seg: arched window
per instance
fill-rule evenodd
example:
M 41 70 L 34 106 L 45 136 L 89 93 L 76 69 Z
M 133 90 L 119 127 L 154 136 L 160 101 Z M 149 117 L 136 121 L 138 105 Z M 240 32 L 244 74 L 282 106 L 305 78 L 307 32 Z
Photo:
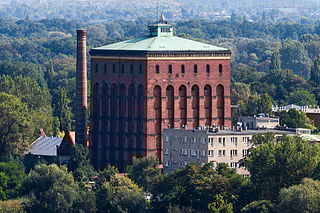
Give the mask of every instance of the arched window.
M 130 69 L 130 73 L 133 74 L 134 70 L 134 66 L 135 65 L 131 64 Z
M 206 73 L 209 74 L 210 74 L 210 65 L 208 63 L 206 66 Z
M 104 64 L 104 73 L 108 72 L 107 71 L 107 64 Z
M 121 68 L 122 75 L 125 71 L 125 66 L 126 65 L 122 64 L 122 70 Z
M 98 64 L 96 62 L 95 67 L 95 71 L 97 74 L 98 70 Z
M 168 73 L 171 74 L 172 74 L 172 65 L 169 65 L 168 68 Z
M 113 64 L 113 73 L 116 73 L 116 66 L 117 65 Z
M 143 72 L 143 67 L 144 66 L 140 65 L 139 70 L 139 74 L 142 74 Z
M 159 65 L 156 65 L 156 71 L 155 69 L 156 74 L 159 74 Z
M 185 66 L 183 65 L 181 65 L 181 73 L 184 74 L 185 72 Z
M 223 68 L 222 64 L 219 64 L 219 75 L 222 75 L 223 69 Z
M 197 65 L 194 65 L 194 74 L 197 74 Z

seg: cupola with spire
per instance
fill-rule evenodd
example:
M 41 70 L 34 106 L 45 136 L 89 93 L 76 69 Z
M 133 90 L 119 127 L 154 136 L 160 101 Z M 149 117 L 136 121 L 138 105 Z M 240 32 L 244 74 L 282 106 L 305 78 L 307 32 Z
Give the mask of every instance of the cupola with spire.
M 160 17 L 159 23 L 151 25 L 148 26 L 148 35 L 153 37 L 154 36 L 169 37 L 173 36 L 173 26 L 166 23 L 168 22 L 165 19 L 165 17 L 162 13 Z

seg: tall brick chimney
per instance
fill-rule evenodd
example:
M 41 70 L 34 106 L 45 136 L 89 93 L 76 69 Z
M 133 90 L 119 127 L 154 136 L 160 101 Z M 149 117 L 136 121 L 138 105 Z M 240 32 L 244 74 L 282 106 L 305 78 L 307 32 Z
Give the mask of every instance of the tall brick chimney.
M 81 144 L 86 144 L 86 139 L 87 111 L 87 70 L 86 47 L 86 29 L 78 29 L 77 32 L 77 52 L 76 75 L 76 116 L 75 114 L 76 120 L 76 143 Z

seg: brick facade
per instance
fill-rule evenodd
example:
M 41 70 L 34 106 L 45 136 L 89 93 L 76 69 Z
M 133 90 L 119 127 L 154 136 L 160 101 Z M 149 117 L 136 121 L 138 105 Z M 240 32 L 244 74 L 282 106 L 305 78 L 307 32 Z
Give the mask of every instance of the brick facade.
M 162 162 L 162 130 L 169 127 L 180 128 L 184 125 L 189 129 L 201 126 L 231 126 L 230 74 L 230 53 L 219 54 L 215 57 L 207 57 L 200 54 L 196 57 L 178 57 L 174 54 L 170 55 L 155 57 L 148 56 L 135 58 L 130 55 L 111 58 L 91 52 L 92 107 L 91 118 L 92 132 L 91 130 L 93 161 L 96 168 L 100 169 L 109 164 L 118 165 L 122 171 L 129 162 L 132 156 L 147 156 L 156 155 Z

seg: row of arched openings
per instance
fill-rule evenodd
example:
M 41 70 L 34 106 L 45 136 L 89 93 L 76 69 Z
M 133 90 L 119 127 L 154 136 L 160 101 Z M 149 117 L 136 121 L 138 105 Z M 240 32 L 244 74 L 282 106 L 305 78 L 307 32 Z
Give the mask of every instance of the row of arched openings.
M 223 67 L 222 64 L 219 64 L 218 69 L 219 75 L 221 75 L 223 71 Z M 198 73 L 198 66 L 195 64 L 193 68 L 193 73 L 196 74 Z M 172 66 L 170 63 L 168 66 L 168 74 L 172 74 Z M 206 66 L 206 74 L 210 74 L 210 66 L 208 63 Z M 161 73 L 160 72 L 160 66 L 158 65 L 156 65 L 155 72 L 157 74 Z M 185 74 L 185 65 L 181 65 L 181 74 Z
M 179 128 L 187 125 L 188 113 L 190 118 L 193 120 L 192 124 L 192 128 L 199 127 L 200 121 L 200 89 L 198 85 L 193 85 L 191 89 L 191 109 L 188 109 L 187 100 L 187 90 L 186 86 L 182 85 L 179 88 L 179 114 L 175 116 L 175 106 L 174 87 L 170 85 L 171 86 L 167 86 L 165 96 L 166 94 L 167 102 L 166 100 L 167 106 L 166 111 L 168 120 L 168 124 L 173 128 L 175 127 L 175 118 L 180 119 L 180 124 Z M 155 130 L 156 134 L 161 134 L 162 114 L 162 94 L 160 86 L 154 86 L 154 97 L 155 99 L 154 104 L 155 122 L 156 120 Z M 203 89 L 204 89 L 204 100 L 205 122 L 205 126 L 212 126 L 212 114 L 213 116 L 212 107 L 212 88 L 210 85 L 206 85 Z M 217 104 L 216 107 L 219 126 L 224 126 L 224 88 L 221 84 L 216 87 Z
M 124 149 L 130 150 L 134 150 L 132 154 L 144 154 L 144 140 L 143 136 L 144 122 L 144 85 L 129 84 L 128 88 L 126 84 L 113 84 L 110 86 L 106 83 L 102 84 L 96 83 L 94 86 L 92 99 L 93 103 L 92 124 L 93 125 L 92 132 L 93 145 L 97 156 L 93 159 L 98 163 L 104 162 L 114 164 L 118 163 L 113 161 L 121 162 L 125 161 L 125 156 L 123 152 Z M 121 150 L 118 153 L 114 150 Z

